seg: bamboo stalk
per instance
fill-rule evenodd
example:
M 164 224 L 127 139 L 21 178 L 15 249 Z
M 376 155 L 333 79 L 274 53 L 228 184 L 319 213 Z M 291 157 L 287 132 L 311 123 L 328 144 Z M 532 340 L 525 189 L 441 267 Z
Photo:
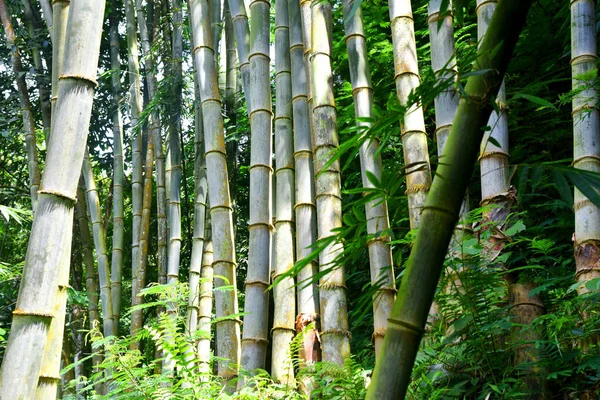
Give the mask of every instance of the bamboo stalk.
M 51 39 L 53 44 L 52 48 L 51 101 L 51 113 L 52 119 L 51 124 L 53 124 L 58 92 L 58 83 L 63 66 L 67 29 L 67 23 L 70 5 L 70 0 L 56 0 L 52 2 L 52 11 L 51 16 L 52 20 Z
M 243 0 L 228 0 L 231 13 L 237 51 L 240 72 L 242 79 L 242 87 L 246 101 L 248 110 L 251 109 L 249 88 L 250 84 L 250 65 L 248 59 L 250 44 L 250 35 L 247 15 Z
M 221 22 L 222 20 L 221 16 L 222 0 L 210 0 L 211 25 L 212 37 L 212 47 L 215 52 L 215 63 L 219 66 L 219 47 L 220 39 L 222 28 Z
M 404 398 L 410 381 L 411 372 L 435 292 L 449 244 L 459 215 L 460 209 L 484 133 L 483 129 L 486 125 L 493 109 L 492 102 L 500 86 L 532 1 L 514 0 L 502 0 L 499 4 L 480 49 L 474 69 L 475 74 L 469 77 L 465 88 L 466 98 L 462 98 L 443 154 L 444 162 L 438 168 L 423 212 L 421 225 L 411 251 L 406 270 L 389 322 L 388 329 L 367 395 L 367 399 L 391 399 Z
M 192 26 L 196 75 L 200 94 L 202 108 L 210 210 L 212 224 L 214 257 L 213 266 L 215 277 L 214 285 L 217 290 L 215 294 L 216 322 L 216 355 L 224 360 L 218 362 L 218 373 L 226 382 L 236 377 L 240 356 L 240 322 L 238 318 L 238 310 L 235 269 L 237 265 L 235 255 L 235 246 L 233 238 L 232 213 L 228 184 L 227 159 L 225 148 L 223 122 L 221 112 L 221 102 L 218 90 L 217 75 L 210 29 L 210 18 L 207 0 L 188 0 L 190 22 Z
M 581 89 L 573 98 L 573 126 L 574 154 L 573 167 L 587 171 L 600 172 L 600 114 L 598 110 L 598 93 L 596 87 L 585 80 L 581 79 L 581 75 L 588 73 L 596 68 L 598 59 L 596 46 L 595 23 L 595 3 L 590 0 L 572 0 L 570 4 L 571 8 L 571 48 L 572 84 L 574 90 Z M 579 190 L 575 189 L 574 199 L 575 221 L 574 241 L 576 269 L 576 279 L 580 284 L 577 291 L 581 294 L 589 291 L 585 286 L 584 282 L 593 279 L 600 278 L 600 267 L 598 263 L 600 256 L 600 209 L 582 194 Z
M 396 291 L 391 248 L 389 244 L 389 220 L 386 199 L 376 198 L 365 204 L 365 210 L 369 240 L 367 245 L 369 253 L 372 286 L 377 288 L 373 300 L 375 353 L 377 358 L 380 354 L 381 347 L 387 328 L 387 319 L 391 312 L 395 298 Z M 343 4 L 345 25 L 345 40 L 348 52 L 355 115 L 357 119 L 356 125 L 367 131 L 373 124 L 357 118 L 372 119 L 373 95 L 366 42 L 362 18 L 362 8 L 358 7 L 351 16 L 354 0 L 345 0 Z M 379 145 L 378 139 L 365 141 L 360 150 L 361 174 L 363 187 L 370 189 L 375 188 L 367 174 L 372 174 L 378 181 L 382 181 L 382 163 L 381 156 L 378 151 Z
M 114 147 L 113 166 L 113 229 L 112 244 L 111 277 L 112 315 L 114 325 L 114 333 L 118 335 L 119 322 L 121 307 L 122 272 L 123 262 L 124 218 L 124 202 L 123 191 L 124 169 L 123 144 L 123 126 L 120 108 L 122 102 L 120 76 L 119 36 L 118 29 L 118 20 L 113 10 L 110 20 L 110 47 L 112 78 L 112 85 L 114 104 L 115 109 L 112 116 L 113 122 L 112 130 Z
M 311 134 L 311 115 L 308 104 L 308 83 L 304 53 L 300 7 L 297 0 L 288 0 L 292 89 L 292 103 L 294 142 L 295 182 L 295 203 L 294 207 L 296 226 L 296 260 L 303 260 L 310 255 L 317 237 L 315 194 L 314 169 Z M 299 358 L 309 365 L 320 360 L 320 345 L 317 338 L 319 301 L 318 294 L 318 283 L 314 277 L 318 271 L 317 260 L 313 258 L 308 265 L 298 273 L 297 300 L 298 315 L 296 321 L 296 332 L 304 331 L 303 344 L 299 352 Z M 313 329 L 305 330 L 310 323 L 314 323 Z
M 32 108 L 19 51 L 16 42 L 16 36 L 12 24 L 11 17 L 5 4 L 4 0 L 0 0 L 0 16 L 6 37 L 8 46 L 11 52 L 12 66 L 15 77 L 20 103 L 23 122 L 23 128 L 25 132 L 25 146 L 27 154 L 30 193 L 32 209 L 35 213 L 40 181 L 40 170 L 38 162 L 38 158 L 35 129 L 35 121 L 33 115 Z
M 312 19 L 311 25 L 312 33 L 311 77 L 314 102 L 313 112 L 315 128 L 313 146 L 316 180 L 317 230 L 319 240 L 330 240 L 335 234 L 334 230 L 342 226 L 341 177 L 339 158 L 330 165 L 326 166 L 339 144 L 337 129 L 337 118 L 333 88 L 333 73 L 331 64 L 332 44 L 332 20 L 330 3 L 314 0 L 311 5 Z M 320 271 L 323 275 L 320 279 L 319 297 L 320 303 L 322 356 L 324 361 L 342 364 L 350 355 L 350 336 L 347 313 L 347 305 L 344 266 L 335 264 L 343 251 L 343 243 L 334 241 L 330 241 L 319 254 Z
M 276 95 L 276 114 L 274 119 L 276 168 L 275 173 L 276 186 L 275 201 L 275 235 L 272 279 L 274 283 L 283 274 L 287 273 L 294 266 L 294 235 L 295 227 L 294 214 L 295 192 L 294 154 L 292 111 L 291 72 L 288 6 L 287 1 L 276 2 L 275 21 L 275 73 Z M 294 374 L 290 345 L 295 334 L 295 316 L 296 310 L 294 278 L 289 276 L 280 280 L 273 288 L 274 310 L 271 374 L 274 380 L 289 385 L 293 384 Z
M 69 13 L 69 32 L 65 46 L 65 53 L 70 55 L 66 59 L 58 90 L 58 99 L 48 150 L 45 168 L 38 197 L 37 209 L 32 228 L 17 302 L 10 334 L 3 362 L 0 397 L 6 399 L 33 398 L 37 387 L 51 322 L 55 316 L 57 288 L 61 280 L 61 268 L 69 265 L 74 205 L 78 178 L 83 157 L 91 113 L 99 51 L 104 10 L 104 0 L 89 0 L 85 2 L 75 2 Z M 79 30 L 86 31 L 86 35 L 80 34 Z
M 207 214 L 206 229 L 205 233 L 206 241 L 204 248 L 204 253 L 202 259 L 201 279 L 199 295 L 198 324 L 197 329 L 200 333 L 200 337 L 197 346 L 198 358 L 200 365 L 200 371 L 203 375 L 199 378 L 205 381 L 209 380 L 210 366 L 211 323 L 212 319 L 213 293 L 213 244 L 211 240 L 211 232 L 210 215 Z

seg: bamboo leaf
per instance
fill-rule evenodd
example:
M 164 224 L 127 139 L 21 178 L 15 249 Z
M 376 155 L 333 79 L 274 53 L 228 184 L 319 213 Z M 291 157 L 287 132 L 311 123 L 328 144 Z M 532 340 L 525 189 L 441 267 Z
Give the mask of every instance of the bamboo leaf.
M 573 207 L 574 202 L 573 197 L 570 186 L 567 180 L 561 171 L 557 169 L 553 169 L 551 171 L 555 184 L 560 195 L 563 200 L 569 207 Z
M 521 93 L 517 93 L 513 98 L 513 99 L 517 99 L 522 98 L 529 101 L 530 102 L 540 106 L 539 110 L 540 109 L 549 108 L 555 111 L 559 110 L 550 102 L 542 98 L 532 95 Z

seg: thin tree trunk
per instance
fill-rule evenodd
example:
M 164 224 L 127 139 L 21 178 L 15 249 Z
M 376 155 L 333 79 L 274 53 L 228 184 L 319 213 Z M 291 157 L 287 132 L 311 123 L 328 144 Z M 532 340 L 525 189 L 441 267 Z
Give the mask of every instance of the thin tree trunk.
M 390 0 L 390 16 L 394 54 L 396 93 L 401 106 L 407 107 L 401 126 L 401 131 L 405 165 L 406 183 L 406 193 L 408 197 L 410 224 L 411 229 L 419 228 L 421 217 L 421 211 L 431 184 L 431 178 L 427 140 L 422 107 L 419 103 L 415 104 L 409 104 L 409 97 L 420 84 L 420 80 L 414 30 L 414 24 L 410 0 Z
M 342 226 L 341 176 L 339 159 L 327 166 L 338 147 L 337 118 L 333 88 L 333 73 L 331 63 L 332 47 L 332 20 L 331 3 L 314 0 L 311 5 L 312 9 L 312 53 L 311 57 L 312 73 L 312 86 L 314 102 L 313 113 L 315 124 L 313 147 L 315 168 L 318 240 L 329 241 L 319 254 L 320 273 L 324 275 L 320 279 L 320 304 L 322 355 L 324 361 L 342 364 L 350 355 L 350 335 L 348 321 L 344 266 L 336 264 L 338 258 L 343 252 L 343 244 L 334 240 L 334 230 Z
M 112 298 L 110 280 L 110 269 L 106 246 L 106 233 L 104 229 L 99 197 L 89 156 L 86 150 L 84 157 L 82 170 L 82 174 L 85 181 L 86 191 L 86 200 L 91 221 L 93 234 L 93 238 L 98 264 L 98 270 L 100 293 L 102 304 L 102 319 L 104 323 L 103 332 L 105 336 L 115 335 L 115 326 L 113 318 Z
M 308 257 L 311 253 L 317 237 L 316 218 L 314 169 L 310 123 L 311 117 L 308 104 L 308 82 L 304 57 L 304 46 L 303 42 L 300 7 L 297 0 L 288 0 L 290 32 L 290 48 L 292 91 L 293 130 L 294 134 L 295 186 L 296 260 L 302 260 Z M 317 259 L 312 258 L 306 267 L 299 271 L 297 278 L 297 304 L 296 333 L 303 332 L 303 346 L 300 347 L 299 356 L 302 362 L 310 365 L 320 360 L 320 346 L 318 338 L 318 312 L 319 304 L 317 280 L 314 278 L 318 271 Z M 312 328 L 306 329 L 312 323 Z
M 118 335 L 119 322 L 121 307 L 122 272 L 123 262 L 124 216 L 124 202 L 123 191 L 124 169 L 123 144 L 123 126 L 120 108 L 122 102 L 120 76 L 119 38 L 117 17 L 114 9 L 110 19 L 110 47 L 112 78 L 112 86 L 115 109 L 112 116 L 113 124 L 112 128 L 114 148 L 113 175 L 113 225 L 112 248 L 111 273 L 112 314 L 114 326 L 114 333 Z
M 368 245 L 372 286 L 377 289 L 373 300 L 375 353 L 378 358 L 387 327 L 387 320 L 392 310 L 396 291 L 389 231 L 390 230 L 387 203 L 384 199 L 378 197 L 365 204 L 365 212 L 367 221 Z M 358 131 L 363 134 L 373 125 L 366 119 L 372 119 L 373 95 L 366 43 L 362 18 L 362 10 L 360 6 L 351 15 L 355 0 L 344 0 L 343 4 L 345 20 L 345 40 L 348 51 L 350 75 L 353 91 L 355 115 L 357 119 L 356 125 L 364 131 Z M 370 190 L 375 187 L 369 178 L 368 174 L 372 174 L 378 181 L 382 182 L 382 163 L 381 156 L 378 150 L 380 142 L 376 138 L 372 140 L 366 140 L 360 150 L 361 174 L 363 187 Z
M 409 384 L 413 365 L 426 323 L 428 314 L 436 289 L 447 251 L 459 214 L 484 131 L 493 108 L 492 102 L 500 87 L 513 51 L 526 18 L 531 2 L 527 0 L 503 0 L 499 4 L 479 51 L 473 75 L 469 77 L 465 89 L 466 98 L 461 99 L 451 132 L 444 150 L 444 162 L 438 167 L 422 218 L 422 222 L 413 245 L 401 286 L 389 322 L 388 329 L 366 398 L 372 400 L 404 398 Z
M 271 212 L 272 178 L 272 105 L 270 85 L 270 66 L 269 49 L 270 31 L 269 27 L 270 15 L 270 1 L 256 0 L 250 4 L 252 27 L 250 39 L 250 106 L 248 110 L 251 131 L 250 182 L 250 214 L 248 226 L 249 231 L 248 270 L 245 285 L 245 308 L 242 343 L 241 368 L 246 371 L 251 372 L 258 368 L 265 368 L 268 339 L 268 322 L 269 294 L 267 290 L 270 280 L 271 254 L 272 245 L 271 234 L 272 229 Z M 244 387 L 244 379 L 239 379 L 238 388 Z
M 294 265 L 294 195 L 295 187 L 292 109 L 289 21 L 288 16 L 287 1 L 276 2 L 275 21 L 275 73 L 276 95 L 276 115 L 274 120 L 276 169 L 275 174 L 276 186 L 275 195 L 275 235 L 272 279 L 274 283 Z M 296 310 L 294 278 L 289 276 L 280 280 L 273 288 L 274 312 L 271 374 L 274 380 L 289 385 L 293 385 L 294 373 L 290 346 L 295 333 L 295 316 Z
M 16 36 L 12 24 L 11 17 L 5 4 L 4 0 L 0 0 L 0 16 L 6 37 L 8 45 L 11 51 L 12 64 L 13 72 L 15 76 L 23 120 L 23 127 L 25 134 L 25 145 L 27 154 L 30 194 L 32 205 L 32 209 L 35 213 L 40 181 L 40 170 L 38 160 L 37 148 L 35 130 L 35 122 L 27 86 L 25 79 L 25 74 L 16 42 Z
M 85 347 L 84 328 L 83 324 L 85 317 L 85 310 L 78 304 L 72 306 L 69 314 L 68 325 L 70 328 L 70 336 L 65 336 L 65 339 L 69 337 L 72 344 L 73 363 L 76 364 L 72 370 L 72 379 L 76 380 L 75 393 L 76 399 L 83 399 L 82 390 L 84 386 L 85 372 L 85 364 L 83 359 L 85 356 Z M 73 237 L 73 247 L 71 269 L 71 285 L 77 292 L 83 292 L 82 281 L 82 257 L 80 236 L 74 232 Z M 77 215 L 75 215 L 75 225 L 78 225 Z M 65 379 L 68 384 L 71 379 Z M 74 231 L 78 228 L 74 226 Z
M 70 55 L 66 60 L 58 91 L 59 95 L 41 188 L 39 192 L 37 209 L 32 228 L 16 308 L 13 314 L 12 327 L 3 362 L 0 397 L 6 399 L 33 398 L 37 387 L 48 337 L 50 324 L 55 316 L 57 289 L 61 280 L 62 268 L 69 265 L 74 205 L 78 178 L 85 148 L 94 92 L 104 10 L 104 0 L 90 0 L 75 3 L 69 14 L 69 32 L 64 52 Z
M 134 0 L 125 0 L 126 28 L 127 34 L 128 56 L 129 92 L 129 103 L 131 111 L 132 141 L 132 217 L 132 288 L 135 281 L 138 255 L 140 226 L 142 214 L 142 199 L 143 195 L 142 178 L 142 127 L 138 125 L 139 120 L 142 109 L 142 104 L 140 74 L 139 61 L 136 18 Z M 132 291 L 132 303 L 134 302 L 138 292 Z
M 205 156 L 207 168 L 209 201 L 213 236 L 215 287 L 216 318 L 220 319 L 216 322 L 217 348 L 216 355 L 224 360 L 218 362 L 218 375 L 226 381 L 236 377 L 240 356 L 240 321 L 238 317 L 238 310 L 235 269 L 237 265 L 235 255 L 235 245 L 233 237 L 232 214 L 228 184 L 227 159 L 225 148 L 223 122 L 221 112 L 221 103 L 218 88 L 216 66 L 214 60 L 214 51 L 211 47 L 210 16 L 207 0 L 189 0 L 189 15 L 193 36 L 196 77 L 199 87 L 202 109 L 205 144 Z M 223 290 L 222 286 L 230 286 L 228 290 Z
M 572 82 L 574 90 L 581 89 L 573 98 L 574 167 L 587 171 L 600 172 L 600 116 L 597 106 L 599 96 L 595 86 L 580 77 L 597 68 L 597 55 L 595 27 L 595 3 L 590 0 L 571 1 L 571 48 Z M 576 279 L 579 284 L 578 291 L 581 295 L 589 291 L 585 286 L 585 282 L 600 277 L 600 209 L 582 194 L 579 190 L 575 189 L 574 205 L 575 215 L 575 232 L 574 236 L 576 269 Z

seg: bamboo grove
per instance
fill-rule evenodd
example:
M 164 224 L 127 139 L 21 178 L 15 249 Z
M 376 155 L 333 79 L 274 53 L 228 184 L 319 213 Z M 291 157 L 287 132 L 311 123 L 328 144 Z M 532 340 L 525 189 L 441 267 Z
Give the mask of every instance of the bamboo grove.
M 600 395 L 600 206 L 597 19 L 596 1 L 451 0 L 248 0 L 0 0 L 3 47 L 0 51 L 0 143 L 0 207 L 2 225 L 0 251 L 0 399 L 107 398 L 541 398 L 593 399 Z

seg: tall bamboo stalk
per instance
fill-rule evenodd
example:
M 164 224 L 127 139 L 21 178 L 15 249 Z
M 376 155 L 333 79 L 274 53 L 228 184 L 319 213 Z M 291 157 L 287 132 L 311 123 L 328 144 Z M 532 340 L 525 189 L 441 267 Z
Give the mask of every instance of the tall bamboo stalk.
M 159 274 L 159 278 L 167 274 L 167 199 L 165 184 L 165 160 L 163 150 L 160 125 L 160 121 L 157 115 L 154 115 L 150 130 L 154 148 L 154 161 L 156 165 L 157 216 L 158 224 L 158 253 L 157 258 Z M 143 54 L 146 60 L 146 79 L 149 99 L 154 99 L 157 93 L 157 85 L 156 76 L 154 72 L 154 60 L 152 52 L 144 10 L 141 4 L 141 0 L 136 0 L 137 19 Z
M 344 266 L 336 264 L 336 260 L 343 252 L 342 242 L 331 241 L 335 229 L 342 227 L 341 171 L 339 159 L 327 166 L 334 152 L 338 147 L 337 118 L 333 88 L 333 73 L 331 64 L 332 46 L 332 24 L 331 3 L 318 0 L 313 0 L 311 6 L 312 12 L 311 33 L 312 47 L 311 63 L 312 69 L 312 86 L 314 102 L 313 112 L 315 128 L 313 146 L 316 181 L 316 193 L 318 240 L 331 240 L 323 249 L 319 255 L 320 272 L 324 274 L 320 279 L 320 307 L 322 354 L 323 360 L 342 364 L 350 355 L 350 336 L 347 313 L 347 305 Z
M 443 265 L 473 168 L 484 131 L 493 108 L 492 102 L 499 89 L 531 3 L 527 0 L 501 0 L 480 49 L 474 71 L 481 71 L 469 77 L 465 89 L 466 98 L 461 99 L 451 132 L 444 150 L 444 163 L 439 165 L 422 217 L 422 222 L 413 245 L 406 270 L 389 322 L 388 329 L 366 398 L 372 400 L 404 398 L 410 381 L 411 372 Z
M 367 222 L 367 232 L 369 236 L 368 246 L 372 284 L 377 290 L 373 300 L 375 353 L 379 356 L 381 347 L 387 326 L 387 321 L 392 309 L 396 292 L 391 248 L 389 244 L 389 220 L 386 200 L 379 198 L 375 198 L 365 205 L 365 210 Z M 355 0 L 347 0 L 343 2 L 345 21 L 345 40 L 348 51 L 350 75 L 353 90 L 355 117 L 365 119 L 372 119 L 373 95 L 366 42 L 362 18 L 362 8 L 360 7 L 351 15 Z M 375 188 L 367 174 L 372 174 L 378 181 L 382 181 L 382 165 L 381 156 L 378 150 L 380 142 L 376 139 L 365 141 L 360 150 L 361 174 L 363 187 L 369 189 Z M 356 124 L 360 128 L 367 130 L 373 125 L 369 122 L 357 120 Z
M 251 21 L 250 38 L 250 107 L 248 107 L 251 132 L 250 179 L 250 214 L 248 226 L 249 232 L 248 269 L 245 287 L 244 327 L 242 341 L 241 368 L 248 372 L 265 367 L 268 338 L 269 293 L 267 289 L 270 281 L 270 276 L 272 241 L 271 232 L 273 228 L 271 218 L 272 168 L 271 164 L 272 154 L 272 107 L 270 81 L 270 62 L 269 53 L 270 31 L 269 27 L 270 15 L 270 0 L 253 0 L 250 4 Z M 245 380 L 240 379 L 237 387 L 243 387 Z
M 414 30 L 414 24 L 410 0 L 390 0 L 390 16 L 394 54 L 395 78 L 397 96 L 401 105 L 407 107 L 401 126 L 401 130 L 406 176 L 406 191 L 408 198 L 410 223 L 411 229 L 416 229 L 420 225 L 421 213 L 428 192 L 431 185 L 431 177 L 427 141 L 422 106 L 418 103 L 409 105 L 409 97 L 420 84 L 420 80 Z
M 248 56 L 250 47 L 250 35 L 247 15 L 243 0 L 227 0 L 229 4 L 231 13 L 237 51 L 239 67 L 242 79 L 242 86 L 247 105 L 247 110 L 251 109 L 249 88 L 250 84 L 250 65 L 248 60 Z
M 16 308 L 13 314 L 12 327 L 3 362 L 0 397 L 6 399 L 33 398 L 37 387 L 49 331 L 49 326 L 55 315 L 56 294 L 61 275 L 60 268 L 69 264 L 74 206 L 78 179 L 86 142 L 93 98 L 104 10 L 104 0 L 91 0 L 74 3 L 69 15 L 69 31 L 64 52 L 70 55 L 66 59 L 58 90 L 59 99 L 57 104 L 51 137 L 48 147 L 47 161 L 38 197 L 38 202 L 31 233 Z M 85 36 L 79 30 L 86 31 Z
M 222 0 L 210 0 L 211 25 L 212 37 L 212 47 L 215 52 L 215 61 L 219 66 L 219 46 L 222 27 L 221 23 L 222 19 L 221 16 Z
M 142 104 L 140 75 L 136 18 L 134 0 L 125 0 L 126 28 L 127 36 L 128 58 L 129 92 L 129 103 L 131 111 L 131 125 L 134 132 L 131 134 L 132 140 L 132 174 L 131 178 L 132 184 L 132 277 L 135 277 L 139 245 L 139 237 L 142 208 L 142 198 L 143 194 L 142 179 L 142 129 L 138 127 L 138 123 L 142 109 Z M 132 301 L 138 294 L 132 291 Z
M 40 4 L 42 11 L 42 15 L 47 26 L 51 39 L 53 36 L 53 8 L 50 0 L 40 0 Z
M 120 63 L 119 46 L 118 19 L 113 10 L 110 20 L 110 47 L 112 78 L 112 85 L 114 104 L 115 109 L 112 116 L 113 127 L 112 125 L 114 147 L 113 162 L 113 225 L 111 271 L 112 316 L 115 325 L 114 332 L 118 334 L 121 305 L 122 272 L 123 262 L 124 216 L 124 202 L 123 191 L 124 169 L 123 144 L 123 123 L 120 109 L 122 101 L 120 77 Z
M 306 259 L 311 253 L 317 237 L 314 170 L 310 122 L 310 113 L 308 103 L 308 82 L 304 57 L 304 46 L 303 42 L 300 7 L 297 0 L 288 0 L 292 89 L 293 130 L 294 134 L 295 190 L 296 254 L 296 260 Z M 317 338 L 319 301 L 318 294 L 318 283 L 313 277 L 318 273 L 318 267 L 316 259 L 312 258 L 306 267 L 299 271 L 297 278 L 297 307 L 296 332 L 304 331 L 303 344 L 299 352 L 300 359 L 307 364 L 311 364 L 319 360 L 320 346 Z M 312 329 L 306 330 L 307 326 L 314 322 Z
M 198 317 L 198 325 L 197 330 L 201 333 L 197 348 L 200 365 L 200 372 L 207 375 L 200 378 L 204 380 L 209 380 L 208 376 L 210 369 L 210 358 L 211 328 L 213 297 L 213 262 L 214 258 L 213 251 L 213 244 L 211 240 L 211 231 L 210 216 L 207 214 L 206 231 L 205 235 L 206 239 L 202 263 Z
M 32 205 L 32 210 L 35 212 L 40 182 L 40 170 L 38 160 L 37 148 L 35 130 L 35 121 L 33 116 L 31 102 L 29 96 L 24 72 L 18 48 L 16 44 L 16 36 L 12 24 L 11 17 L 5 4 L 4 0 L 0 0 L 0 17 L 11 53 L 12 64 L 13 72 L 15 76 L 21 109 L 23 123 L 23 127 L 25 134 L 25 144 L 27 155 L 30 194 Z
M 51 102 L 51 107 L 52 123 L 53 123 L 58 91 L 58 83 L 63 66 L 67 29 L 67 23 L 70 5 L 70 0 L 56 0 L 52 2 L 51 14 L 52 22 L 51 36 L 53 44 L 52 49 Z
M 215 278 L 214 287 L 218 289 L 215 294 L 216 321 L 217 348 L 216 355 L 225 360 L 218 362 L 218 374 L 227 381 L 237 376 L 237 367 L 240 357 L 240 322 L 237 315 L 238 311 L 235 268 L 236 268 L 235 247 L 233 237 L 232 214 L 228 184 L 227 159 L 225 148 L 223 122 L 221 112 L 221 103 L 218 87 L 216 66 L 214 60 L 214 50 L 211 46 L 210 17 L 207 0 L 188 0 L 189 17 L 192 27 L 196 76 L 199 87 L 202 109 L 205 144 L 205 156 L 207 168 L 209 201 L 212 225 L 214 258 L 213 263 Z M 223 286 L 230 286 L 225 291 Z
M 595 69 L 598 61 L 596 44 L 595 25 L 595 3 L 590 0 L 575 0 L 571 3 L 571 48 L 572 84 L 574 90 L 581 90 L 573 97 L 574 167 L 587 171 L 600 172 L 600 116 L 597 105 L 599 96 L 596 87 L 580 77 Z M 584 282 L 593 279 L 600 278 L 600 267 L 598 263 L 600 256 L 600 209 L 582 194 L 579 190 L 575 189 L 574 205 L 575 213 L 575 230 L 574 239 L 577 282 L 581 283 L 577 292 L 582 293 L 588 292 Z
M 502 207 L 502 202 L 506 197 L 510 183 L 508 175 L 509 144 L 508 133 L 508 121 L 504 81 L 496 98 L 497 110 L 492 113 L 488 125 L 490 129 L 482 141 L 479 160 L 481 175 L 481 205 L 497 204 L 498 207 Z M 497 4 L 497 0 L 477 0 L 477 10 L 478 40 L 481 42 L 485 35 Z
M 100 295 L 102 300 L 102 318 L 104 323 L 103 330 L 105 336 L 115 335 L 115 327 L 113 317 L 112 298 L 110 280 L 110 269 L 106 246 L 106 233 L 104 228 L 98 193 L 89 156 L 86 150 L 84 157 L 82 170 L 82 174 L 85 182 L 85 188 L 86 200 L 92 226 L 93 238 L 98 264 L 98 268 Z
M 275 139 L 276 180 L 275 207 L 275 234 L 273 268 L 272 278 L 274 282 L 294 266 L 294 197 L 295 185 L 292 110 L 290 43 L 288 9 L 287 1 L 276 2 L 275 20 L 275 73 L 276 95 L 276 113 L 274 121 Z M 274 306 L 273 338 L 271 372 L 273 379 L 285 384 L 292 384 L 294 375 L 290 345 L 295 333 L 295 318 L 296 310 L 294 278 L 289 276 L 280 280 L 273 288 Z

